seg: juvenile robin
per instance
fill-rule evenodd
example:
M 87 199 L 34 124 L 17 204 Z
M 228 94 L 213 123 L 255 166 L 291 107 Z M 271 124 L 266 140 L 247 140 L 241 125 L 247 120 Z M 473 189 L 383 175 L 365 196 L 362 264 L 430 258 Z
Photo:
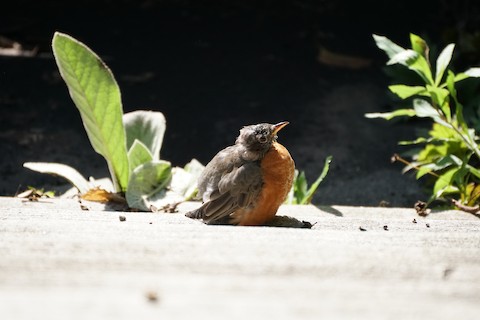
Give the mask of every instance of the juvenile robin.
M 295 164 L 287 149 L 277 142 L 277 133 L 289 123 L 285 121 L 277 124 L 264 123 L 246 126 L 241 129 L 234 145 L 226 148 L 217 153 L 213 159 L 209 162 L 198 180 L 198 195 L 202 197 L 204 203 L 200 208 L 186 213 L 187 217 L 201 219 L 208 224 L 262 225 L 274 218 L 279 207 L 284 201 L 293 184 Z

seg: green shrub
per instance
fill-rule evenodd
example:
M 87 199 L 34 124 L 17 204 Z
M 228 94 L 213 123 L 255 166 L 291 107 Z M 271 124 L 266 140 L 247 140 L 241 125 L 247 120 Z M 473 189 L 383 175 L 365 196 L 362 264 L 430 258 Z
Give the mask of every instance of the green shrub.
M 459 204 L 471 206 L 476 204 L 480 194 L 480 171 L 477 167 L 480 163 L 480 150 L 478 144 L 477 128 L 478 120 L 473 117 L 466 120 L 464 107 L 458 95 L 456 86 L 459 82 L 468 78 L 480 78 L 480 68 L 471 68 L 464 72 L 455 74 L 450 68 L 450 64 L 455 46 L 451 43 L 443 49 L 437 58 L 434 67 L 431 63 L 429 47 L 425 40 L 414 34 L 410 34 L 411 49 L 404 49 L 387 38 L 379 35 L 373 35 L 376 45 L 388 55 L 389 59 L 387 65 L 400 65 L 415 73 L 421 85 L 403 84 L 394 84 L 389 86 L 389 90 L 401 99 L 411 101 L 412 108 L 402 108 L 386 113 L 370 113 L 365 116 L 369 118 L 382 118 L 388 120 L 398 117 L 414 117 L 425 118 L 431 122 L 431 127 L 429 131 L 412 141 L 401 141 L 400 145 L 413 145 L 418 147 L 410 151 L 412 161 L 407 161 L 397 155 L 396 159 L 406 164 L 404 172 L 415 168 L 417 180 L 428 174 L 434 179 L 431 188 L 431 196 L 428 203 L 438 199 L 457 198 Z

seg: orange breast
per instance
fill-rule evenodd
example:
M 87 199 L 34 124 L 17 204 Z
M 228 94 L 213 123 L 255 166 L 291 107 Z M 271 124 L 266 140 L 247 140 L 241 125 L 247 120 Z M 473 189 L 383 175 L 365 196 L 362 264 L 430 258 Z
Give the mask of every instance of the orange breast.
M 275 142 L 262 160 L 261 164 L 263 179 L 263 187 L 255 206 L 252 210 L 239 210 L 233 214 L 233 222 L 242 225 L 261 225 L 272 219 L 275 215 L 279 207 L 285 200 L 291 188 L 293 182 L 295 165 L 293 160 L 288 151 L 283 145 Z

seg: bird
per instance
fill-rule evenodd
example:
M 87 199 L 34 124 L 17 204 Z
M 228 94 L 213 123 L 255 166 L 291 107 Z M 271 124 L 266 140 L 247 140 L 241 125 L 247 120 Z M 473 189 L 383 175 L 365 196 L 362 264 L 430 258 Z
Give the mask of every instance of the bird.
M 295 172 L 295 163 L 288 150 L 281 144 L 277 142 L 277 133 L 287 125 L 289 121 L 284 121 L 276 124 L 264 123 L 244 126 L 236 139 L 235 144 L 219 151 L 207 165 L 201 174 L 197 182 L 198 191 L 196 196 L 201 198 L 203 203 L 200 207 L 185 214 L 188 218 L 200 219 L 207 224 L 221 224 L 247 226 L 260 226 L 272 220 L 275 216 L 279 207 L 285 200 L 292 186 Z

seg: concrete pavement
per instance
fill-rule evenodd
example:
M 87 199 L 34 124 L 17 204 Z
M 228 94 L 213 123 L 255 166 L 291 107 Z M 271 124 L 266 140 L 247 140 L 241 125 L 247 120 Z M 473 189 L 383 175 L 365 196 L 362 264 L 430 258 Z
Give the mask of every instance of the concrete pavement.
M 480 219 L 473 215 L 455 211 L 435 212 L 424 218 L 418 217 L 413 209 L 398 208 L 283 206 L 279 213 L 314 223 L 313 229 L 262 227 L 207 226 L 182 215 L 198 203 L 186 203 L 179 206 L 178 214 L 103 211 L 97 203 L 83 203 L 90 210 L 83 210 L 76 200 L 47 199 L 41 202 L 30 202 L 14 198 L 0 197 L 0 314 L 3 319 L 307 319 L 478 319 L 480 312 Z M 120 222 L 119 215 L 126 217 Z

